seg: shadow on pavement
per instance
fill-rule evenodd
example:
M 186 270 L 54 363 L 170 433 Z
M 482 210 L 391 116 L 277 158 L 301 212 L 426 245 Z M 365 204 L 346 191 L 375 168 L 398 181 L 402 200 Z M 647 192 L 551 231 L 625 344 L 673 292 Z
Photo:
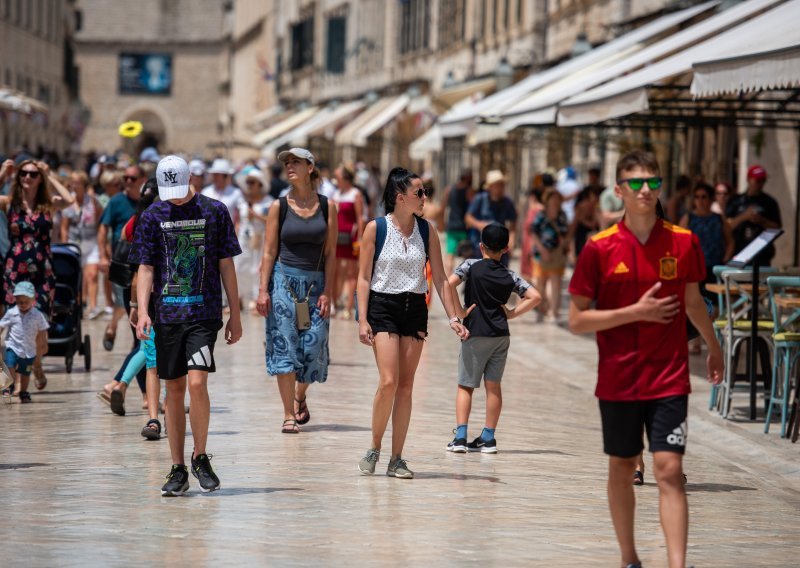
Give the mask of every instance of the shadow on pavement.
M 728 493 L 736 491 L 757 491 L 757 489 L 753 487 L 749 487 L 718 483 L 696 484 L 690 483 L 686 485 L 687 494 L 695 491 L 699 492 L 720 493 Z
M 556 450 L 549 450 L 544 449 L 540 450 L 499 450 L 498 453 L 501 454 L 509 454 L 532 455 L 556 455 L 573 456 L 576 454 L 573 454 Z
M 38 467 L 45 467 L 51 464 L 41 463 L 34 463 L 7 463 L 9 464 L 0 463 L 0 471 L 5 470 L 9 470 L 26 469 Z
M 224 487 L 218 491 L 206 494 L 196 493 L 191 495 L 199 495 L 205 497 L 221 497 L 239 495 L 264 494 L 292 491 L 297 492 L 306 490 L 301 488 L 269 488 L 271 487 L 261 488 L 258 487 L 250 488 L 243 487 L 239 488 L 224 488 Z
M 47 390 L 36 392 L 37 396 L 48 395 L 67 395 L 88 393 L 92 393 L 97 392 L 93 389 L 87 389 L 83 390 L 67 390 L 57 391 Z
M 303 426 L 301 428 L 303 432 L 325 431 L 344 432 L 356 432 L 371 431 L 370 427 L 367 427 L 339 424 L 315 424 L 317 425 Z
M 501 483 L 500 478 L 491 476 L 486 476 L 466 474 L 450 473 L 423 473 L 417 472 L 414 474 L 416 479 L 445 479 L 461 481 L 487 481 L 493 483 Z

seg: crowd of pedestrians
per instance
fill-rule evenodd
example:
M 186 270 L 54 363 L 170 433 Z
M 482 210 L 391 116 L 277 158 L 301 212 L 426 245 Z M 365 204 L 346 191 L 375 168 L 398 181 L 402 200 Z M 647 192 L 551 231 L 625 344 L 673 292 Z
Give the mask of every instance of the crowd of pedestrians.
M 390 419 L 393 427 L 386 476 L 409 479 L 415 477 L 403 453 L 411 417 L 414 380 L 428 332 L 429 295 L 435 289 L 461 349 L 452 369 L 457 380 L 453 437 L 445 451 L 495 453 L 502 402 L 501 382 L 510 345 L 509 321 L 537 308 L 539 320 L 561 321 L 563 279 L 570 274 L 568 325 L 576 333 L 596 332 L 600 357 L 597 386 L 605 449 L 609 457 L 609 503 L 625 565 L 639 566 L 633 539 L 632 479 L 641 480 L 642 435 L 646 430 L 661 500 L 668 554 L 675 565 L 685 556 L 687 513 L 682 473 L 688 389 L 687 316 L 709 348 L 708 377 L 714 383 L 722 378 L 722 357 L 701 295 L 714 270 L 764 230 L 782 224 L 776 201 L 764 192 L 768 173 L 759 165 L 749 168 L 746 194 L 732 195 L 731 185 L 681 177 L 666 199 L 659 165 L 650 153 L 629 152 L 617 165 L 615 183 L 604 188 L 599 169 L 592 169 L 583 188 L 573 168 L 534 177 L 520 216 L 502 170 L 489 170 L 476 188 L 468 170 L 435 201 L 433 180 L 397 166 L 389 172 L 381 193 L 376 187 L 377 173 L 359 164 L 340 164 L 332 171 L 305 148 L 280 151 L 273 165 L 192 160 L 146 148 L 136 161 L 106 155 L 79 169 L 64 164 L 56 170 L 25 155 L 2 162 L 0 206 L 5 219 L 4 312 L 0 328 L 9 330 L 4 358 L 11 380 L 3 392 L 30 403 L 29 380 L 42 390 L 47 380 L 41 368 L 55 295 L 51 242 L 72 242 L 80 249 L 83 285 L 79 293 L 89 319 L 101 316 L 100 290 L 112 312 L 102 338 L 105 349 L 114 349 L 120 320 L 132 329 L 132 347 L 116 375 L 99 394 L 116 414 L 125 415 L 127 389 L 136 377 L 149 415 L 140 435 L 154 441 L 168 433 L 172 465 L 161 495 L 185 494 L 192 473 L 205 493 L 222 487 L 206 447 L 210 417 L 208 375 L 217 371 L 214 353 L 219 330 L 229 346 L 242 337 L 242 308 L 265 318 L 265 373 L 275 377 L 284 412 L 279 432 L 297 435 L 310 420 L 309 386 L 328 380 L 330 317 L 358 320 L 352 334 L 373 351 L 379 375 L 371 413 L 371 441 L 357 468 L 365 476 L 375 473 Z M 473 393 L 483 382 L 486 393 L 485 419 L 479 436 L 467 441 Z M 184 445 L 187 412 L 192 425 L 193 448 L 187 465 Z M 521 275 L 508 268 L 518 255 Z

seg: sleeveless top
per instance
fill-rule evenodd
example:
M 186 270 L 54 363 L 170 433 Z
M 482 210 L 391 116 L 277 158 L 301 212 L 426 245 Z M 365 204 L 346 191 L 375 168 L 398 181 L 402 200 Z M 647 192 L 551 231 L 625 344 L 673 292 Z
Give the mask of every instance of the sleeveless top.
M 387 232 L 385 241 L 379 257 L 375 263 L 370 289 L 376 292 L 391 294 L 411 293 L 422 294 L 427 293 L 427 284 L 425 272 L 426 258 L 424 241 L 420 233 L 416 219 L 413 225 L 413 231 L 410 237 L 406 239 L 395 225 L 392 214 L 386 216 Z
M 722 264 L 724 253 L 723 218 L 718 214 L 714 213 L 707 216 L 700 216 L 690 213 L 689 216 L 689 229 L 697 235 L 705 258 L 705 266 L 710 267 Z
M 327 232 L 327 226 L 323 216 L 321 207 L 317 207 L 316 211 L 310 218 L 305 218 L 299 215 L 289 205 L 285 220 L 281 228 L 280 238 L 279 261 L 286 266 L 308 271 L 322 271 L 324 267 L 323 249 Z

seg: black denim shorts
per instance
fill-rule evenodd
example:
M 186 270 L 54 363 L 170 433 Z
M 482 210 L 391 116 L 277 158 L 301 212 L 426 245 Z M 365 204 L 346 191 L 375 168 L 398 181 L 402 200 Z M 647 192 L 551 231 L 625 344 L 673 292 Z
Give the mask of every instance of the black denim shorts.
M 411 337 L 421 340 L 427 336 L 428 310 L 424 294 L 407 293 L 395 294 L 389 294 L 371 291 L 368 304 L 367 320 L 372 329 L 373 335 L 381 332 L 385 332 L 403 337 Z

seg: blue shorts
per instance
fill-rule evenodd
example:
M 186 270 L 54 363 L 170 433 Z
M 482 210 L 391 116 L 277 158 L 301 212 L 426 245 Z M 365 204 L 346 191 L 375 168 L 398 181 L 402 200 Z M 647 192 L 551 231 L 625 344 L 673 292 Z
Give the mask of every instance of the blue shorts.
M 14 351 L 7 347 L 4 360 L 6 365 L 9 369 L 15 369 L 21 376 L 30 376 L 31 374 L 35 358 L 27 358 L 19 357 Z
M 147 369 L 157 368 L 156 357 L 156 349 L 154 340 L 155 338 L 155 328 L 150 328 L 150 338 L 146 340 L 142 340 L 141 344 L 145 357 L 145 364 Z

